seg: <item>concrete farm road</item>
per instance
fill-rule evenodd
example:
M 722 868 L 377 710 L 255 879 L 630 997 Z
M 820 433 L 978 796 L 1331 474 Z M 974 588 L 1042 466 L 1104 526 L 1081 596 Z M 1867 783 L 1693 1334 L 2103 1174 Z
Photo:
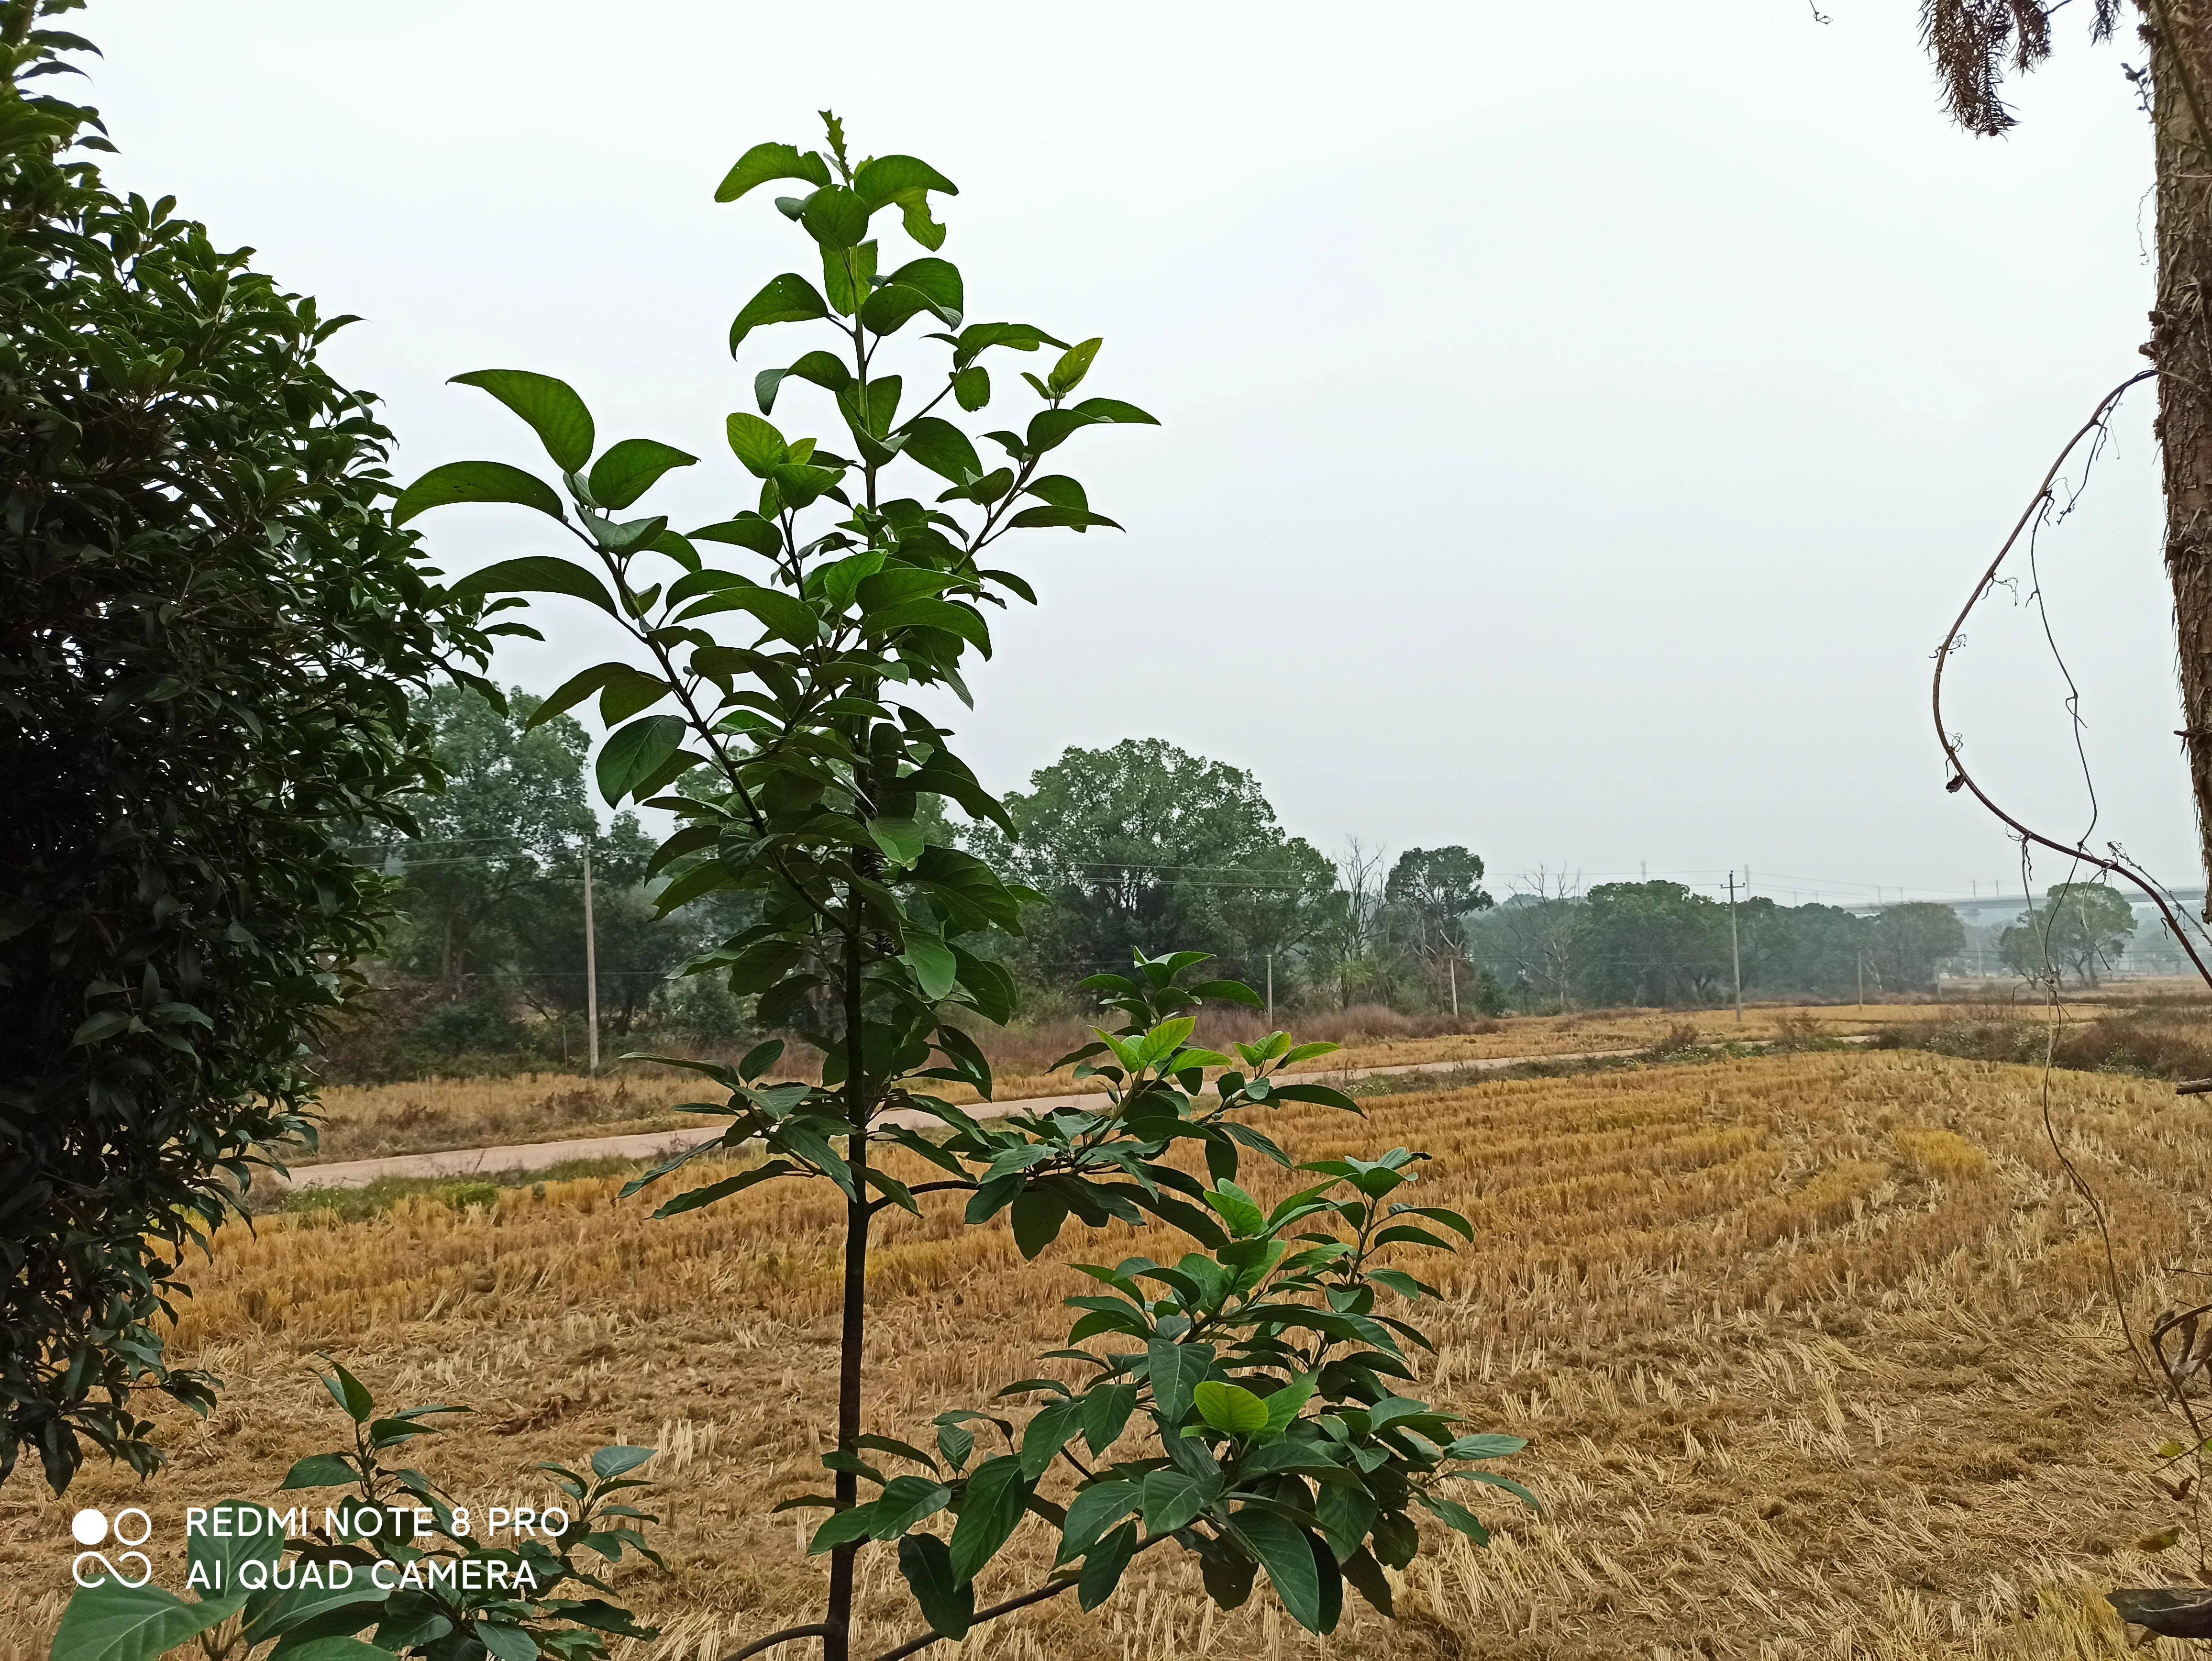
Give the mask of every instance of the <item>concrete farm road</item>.
M 576 1161 L 605 1159 L 650 1160 L 717 1139 L 718 1129 L 679 1129 L 404 1154 L 301 1167 L 289 1173 L 291 1188 L 359 1189 L 384 1177 L 426 1178 L 530 1172 Z M 1453 1072 L 1492 1072 L 1535 1062 L 1579 1062 L 1617 1058 L 1644 1053 L 1640 1047 L 1556 1054 L 1439 1062 L 1287 1074 L 1284 1077 L 1311 1082 L 1362 1079 L 1373 1076 Z M 1042 1112 L 1085 1104 L 1099 1092 L 1080 1093 L 968 1104 L 967 1110 L 978 1118 L 1003 1116 L 1017 1111 Z M 923 1126 L 938 1123 L 927 1116 L 910 1112 L 884 1116 L 890 1123 Z M 1845 1042 L 1871 1042 L 1862 1036 Z

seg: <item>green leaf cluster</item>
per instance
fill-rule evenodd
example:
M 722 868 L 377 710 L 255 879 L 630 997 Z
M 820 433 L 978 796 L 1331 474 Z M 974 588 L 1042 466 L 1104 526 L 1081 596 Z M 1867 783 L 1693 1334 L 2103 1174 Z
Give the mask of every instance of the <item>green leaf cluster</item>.
M 1393 1609 L 1387 1569 L 1404 1568 L 1419 1550 L 1418 1515 L 1486 1543 L 1487 1530 L 1452 1485 L 1489 1487 L 1533 1507 L 1535 1497 L 1489 1463 L 1523 1449 L 1522 1439 L 1474 1432 L 1412 1395 L 1414 1354 L 1434 1349 L 1409 1307 L 1442 1295 L 1402 1264 L 1405 1253 L 1447 1250 L 1474 1232 L 1464 1215 L 1401 1197 L 1426 1156 L 1399 1147 L 1374 1160 L 1335 1158 L 1291 1167 L 1314 1180 L 1266 1208 L 1234 1180 L 1240 1149 L 1291 1165 L 1274 1142 L 1228 1117 L 1240 1109 L 1295 1099 L 1357 1110 L 1326 1086 L 1279 1082 L 1279 1074 L 1334 1049 L 1275 1034 L 1230 1056 L 1192 1047 L 1192 1007 L 1243 989 L 1194 982 L 1204 957 L 1183 952 L 1091 981 L 1119 1026 L 1069 1059 L 1109 1080 L 1106 1106 L 962 1130 L 936 1146 L 970 1165 L 969 1220 L 1006 1208 L 1024 1254 L 1035 1256 L 1071 1214 L 1092 1226 L 1148 1212 L 1206 1246 L 1170 1264 L 1141 1256 L 1081 1268 L 1102 1289 L 1066 1299 L 1078 1316 L 1054 1360 L 1088 1370 L 1079 1386 L 1049 1378 L 1022 1380 L 1000 1393 L 1046 1398 L 1023 1428 L 971 1410 L 944 1415 L 939 1422 L 997 1425 L 1009 1451 L 965 1473 L 966 1445 L 931 1471 L 927 1508 L 913 1514 L 892 1495 L 833 1515 L 814 1542 L 899 1539 L 903 1568 L 916 1530 L 940 1511 L 956 1517 L 948 1560 L 956 1589 L 969 1583 L 1011 1538 L 1024 1509 L 1060 1530 L 1055 1561 L 1086 1609 L 1110 1597 L 1135 1553 L 1170 1541 L 1197 1555 L 1209 1596 L 1236 1608 L 1263 1573 L 1294 1620 L 1320 1634 L 1336 1627 L 1346 1584 L 1385 1615 Z M 1211 1180 L 1201 1185 L 1158 1157 L 1182 1139 L 1203 1143 Z M 1040 1496 L 1041 1479 L 1059 1463 L 1079 1479 L 1064 1504 Z M 981 1485 L 989 1524 L 969 1522 Z
M 149 1471 L 160 1460 L 132 1401 L 142 1386 L 204 1409 L 213 1382 L 162 1357 L 179 1257 L 217 1226 L 283 1138 L 312 1137 L 302 1043 L 356 983 L 347 966 L 379 944 L 389 885 L 348 853 L 365 829 L 404 830 L 408 801 L 436 772 L 408 697 L 489 650 L 477 600 L 446 592 L 386 509 L 387 434 L 371 395 L 343 386 L 318 361 L 325 342 L 349 321 L 289 290 L 175 205 L 111 189 L 95 162 L 106 144 L 96 113 L 46 93 L 87 43 L 36 24 L 40 5 L 17 0 L 0 33 L 0 435 L 9 482 L 0 545 L 0 1480 L 28 1452 L 58 1491 L 94 1450 Z
M 869 1431 L 847 1391 L 824 1463 L 831 1488 L 785 1502 L 827 1511 L 810 1544 L 835 1565 L 823 1628 L 844 1643 L 857 1552 L 890 1543 L 931 1633 L 953 1638 L 1002 1609 L 977 1609 L 975 1583 L 1029 1517 L 1060 1529 L 1064 1585 L 1088 1608 L 1110 1596 L 1135 1554 L 1171 1539 L 1198 1553 L 1214 1595 L 1234 1603 L 1262 1567 L 1297 1619 L 1331 1628 L 1344 1579 L 1387 1604 L 1379 1563 L 1402 1566 L 1415 1548 L 1408 1506 L 1480 1530 L 1438 1487 L 1475 1457 L 1440 1414 L 1392 1393 L 1425 1338 L 1374 1299 L 1433 1294 L 1377 1256 L 1433 1241 L 1421 1218 L 1465 1233 L 1467 1223 L 1389 1201 L 1418 1156 L 1304 1167 L 1243 1116 L 1289 1101 L 1357 1110 L 1329 1087 L 1283 1075 L 1330 1049 L 1278 1034 L 1227 1055 L 1196 1041 L 1205 1005 L 1261 1001 L 1240 982 L 1206 976 L 1206 952 L 1134 953 L 1130 974 L 1093 977 L 1103 1013 L 1095 1040 L 1063 1061 L 1105 1086 L 1090 1104 L 982 1120 L 947 1099 L 949 1084 L 991 1098 L 993 1074 L 968 1025 L 1012 1013 L 1013 980 L 988 951 L 1040 897 L 932 831 L 947 803 L 1012 835 L 1015 824 L 959 757 L 926 691 L 968 698 L 968 665 L 991 654 L 990 612 L 1034 595 L 1021 575 L 984 561 L 1012 532 L 1109 526 L 1050 456 L 1096 427 L 1151 422 L 1133 405 L 1079 393 L 1101 343 L 1067 344 L 1028 324 L 972 322 L 932 203 L 952 186 L 915 157 L 850 159 L 842 124 L 827 117 L 827 153 L 757 145 L 723 180 L 720 200 L 793 180 L 775 205 L 814 246 L 810 270 L 776 275 L 738 312 L 731 348 L 796 323 L 824 342 L 756 376 L 755 403 L 724 423 L 738 490 L 725 516 L 682 532 L 635 508 L 634 478 L 691 458 L 664 447 L 611 469 L 582 400 L 559 381 L 504 370 L 463 378 L 501 400 L 538 434 L 559 486 L 482 462 L 440 467 L 401 496 L 398 517 L 466 500 L 535 508 L 556 551 L 517 557 L 462 581 L 465 594 L 553 594 L 623 644 L 538 705 L 537 721 L 597 700 L 609 729 L 595 764 L 603 798 L 665 808 L 679 824 L 653 857 L 663 911 L 741 893 L 757 918 L 692 961 L 823 1056 L 819 1080 L 770 1080 L 779 1043 L 729 1062 L 650 1056 L 710 1079 L 728 1116 L 720 1138 L 662 1162 L 629 1189 L 653 1187 L 711 1151 L 756 1150 L 758 1160 L 662 1204 L 678 1214 L 777 1182 L 830 1183 L 845 1205 L 847 1366 L 861 1365 L 869 1234 L 878 1214 L 956 1197 L 973 1227 L 1006 1217 L 1021 1251 L 1034 1258 L 1070 1225 L 1164 1224 L 1211 1253 L 1095 1272 L 1116 1296 L 1087 1300 L 1071 1342 L 1126 1333 L 1135 1349 L 1059 1357 L 1099 1371 L 1088 1389 L 1029 1379 L 1001 1395 L 1053 1394 L 1022 1431 L 981 1409 L 939 1415 L 934 1452 Z M 997 397 L 985 360 L 1053 347 L 1060 355 L 1022 380 L 1036 401 L 1026 421 L 972 435 L 952 418 Z M 927 319 L 922 335 L 945 348 L 942 380 L 915 389 L 878 363 L 884 342 Z M 1267 1214 L 1235 1181 L 1246 1153 L 1323 1179 Z M 1091 1471 L 1068 1453 L 1079 1435 L 1101 1457 L 1134 1427 L 1161 1447 Z M 891 210 L 921 253 L 897 264 L 879 257 L 877 220 Z M 911 1186 L 881 1166 L 882 1149 L 900 1147 L 940 1174 Z M 807 434 L 784 402 L 802 386 L 830 425 Z M 1039 1491 L 1062 1463 L 1083 1478 L 1070 1506 Z M 978 1437 L 996 1432 L 1006 1451 L 978 1459 Z M 1206 1180 L 1178 1161 L 1198 1151 Z
M 653 1449 L 621 1445 L 597 1449 L 583 1472 L 554 1463 L 534 1468 L 562 1497 L 563 1526 L 495 1536 L 420 1469 L 392 1464 L 390 1452 L 441 1433 L 438 1421 L 469 1409 L 440 1403 L 381 1412 L 368 1387 L 335 1360 L 321 1383 L 352 1427 L 351 1446 L 306 1457 L 291 1466 L 282 1493 L 313 1494 L 306 1531 L 269 1526 L 251 1536 L 192 1535 L 190 1581 L 205 1595 L 187 1600 L 151 1583 L 134 1587 L 109 1578 L 74 1594 L 55 1633 L 52 1661 L 152 1661 L 193 1640 L 211 1661 L 380 1661 L 399 1656 L 456 1661 L 600 1661 L 614 1637 L 650 1641 L 659 1634 L 619 1603 L 604 1574 L 629 1553 L 665 1567 L 641 1530 L 659 1519 L 630 1502 L 650 1483 L 629 1475 L 653 1457 Z M 398 1529 L 395 1514 L 432 1519 L 422 1533 Z

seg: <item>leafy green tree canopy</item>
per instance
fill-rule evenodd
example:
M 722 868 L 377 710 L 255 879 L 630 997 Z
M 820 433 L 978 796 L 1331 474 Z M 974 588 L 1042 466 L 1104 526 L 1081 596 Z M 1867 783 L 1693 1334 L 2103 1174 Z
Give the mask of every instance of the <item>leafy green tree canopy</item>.
M 343 388 L 317 363 L 319 348 L 341 326 L 160 202 L 110 191 L 91 155 L 109 147 L 94 111 L 38 94 L 82 40 L 38 23 L 70 0 L 11 0 L 0 18 L 0 436 L 8 471 L 0 578 L 0 1479 L 31 1449 L 56 1490 L 68 1484 L 90 1445 L 147 1471 L 159 1460 L 131 1402 L 142 1385 L 204 1409 L 211 1381 L 165 1364 L 160 1333 L 180 1252 L 220 1222 L 269 1141 L 305 1129 L 301 1034 L 341 999 L 344 965 L 375 944 L 387 885 L 348 857 L 362 825 L 404 825 L 404 803 L 435 770 L 406 695 L 436 678 L 455 650 L 482 659 L 477 601 L 441 596 L 380 503 L 387 437 L 368 396 Z
M 2110 966 L 2126 948 L 2137 927 L 2132 907 L 2123 895 L 2104 884 L 2076 882 L 2057 885 L 2049 891 L 2041 907 L 2033 906 L 2000 937 L 1999 952 L 2008 967 L 2030 980 L 2062 978 L 2069 970 L 2081 984 L 2095 985 L 2100 970 Z
M 1042 470 L 1085 429 L 1152 420 L 1112 398 L 1076 398 L 1102 343 L 1065 344 L 1029 324 L 974 321 L 932 205 L 953 183 L 915 156 L 850 157 L 842 124 L 825 113 L 827 153 L 769 142 L 741 156 L 718 193 L 726 201 L 796 180 L 775 206 L 804 233 L 823 282 L 787 271 L 747 301 L 730 330 L 733 353 L 761 330 L 799 323 L 827 344 L 755 376 L 756 414 L 732 412 L 725 432 L 756 505 L 684 534 L 634 507 L 665 472 L 697 459 L 659 441 L 627 438 L 599 453 L 595 423 L 573 387 L 533 371 L 465 375 L 537 430 L 562 484 L 497 462 L 447 463 L 408 487 L 398 517 L 459 502 L 507 502 L 543 515 L 570 545 L 473 573 L 462 591 L 556 594 L 592 607 L 619 632 L 622 655 L 585 670 L 539 707 L 540 719 L 595 697 L 610 733 L 594 764 L 603 797 L 665 808 L 684 822 L 654 855 L 664 911 L 735 891 L 759 900 L 761 917 L 693 961 L 823 1052 L 820 1078 L 767 1083 L 782 1046 L 772 1041 L 728 1063 L 681 1060 L 725 1092 L 726 1129 L 637 1179 L 633 1192 L 697 1159 L 757 1149 L 662 1206 L 683 1213 L 774 1182 L 827 1184 L 843 1199 L 843 1266 L 830 1489 L 787 1502 L 827 1511 L 807 1549 L 829 1560 L 821 1620 L 755 1639 L 740 1654 L 817 1639 L 823 1661 L 850 1661 L 862 1551 L 890 1547 L 927 1631 L 876 1654 L 901 1657 L 1066 1591 L 1087 1609 L 1112 1597 L 1135 1555 L 1171 1543 L 1198 1555 L 1208 1593 L 1234 1607 L 1264 1573 L 1295 1621 L 1318 1633 L 1337 1627 L 1347 1584 L 1382 1610 L 1420 1543 L 1412 1507 L 1480 1542 L 1484 1527 L 1447 1485 L 1518 1486 L 1481 1468 L 1521 1442 L 1458 1432 L 1452 1416 L 1398 1392 L 1430 1338 L 1379 1305 L 1437 1297 L 1395 1256 L 1473 1234 L 1467 1219 L 1391 1197 L 1415 1178 L 1416 1153 L 1306 1163 L 1310 1183 L 1266 1210 L 1234 1181 L 1247 1151 L 1288 1167 L 1291 1156 L 1239 1116 L 1289 1100 L 1354 1107 L 1328 1087 L 1279 1076 L 1326 1050 L 1276 1033 L 1231 1056 L 1191 1043 L 1204 1004 L 1255 998 L 1235 982 L 1198 979 L 1206 953 L 1132 954 L 1133 973 L 1091 979 L 1111 1029 L 1068 1058 L 1109 1085 L 1087 1105 L 982 1120 L 933 1092 L 939 1080 L 992 1096 L 993 1073 L 964 1021 L 1007 1018 L 1015 989 L 1003 967 L 971 947 L 1021 927 L 1024 893 L 983 859 L 930 840 L 924 797 L 1014 830 L 914 690 L 964 687 L 968 657 L 991 652 L 986 608 L 1033 596 L 1018 574 L 984 561 L 1014 531 L 1109 528 L 1074 478 Z M 971 1226 L 1006 1215 L 1018 1249 L 1034 1257 L 1066 1228 L 1154 1222 L 1200 1244 L 1171 1269 L 1142 1257 L 1085 1271 L 1115 1295 L 1079 1297 L 1069 1345 L 1111 1335 L 1112 1348 L 1054 1357 L 1095 1372 L 1085 1388 L 1030 1378 L 994 1398 L 1046 1396 L 1022 1428 L 982 1405 L 939 1413 L 933 1451 L 867 1425 L 869 1257 L 878 1214 L 951 1202 Z M 1006 459 L 989 467 L 946 409 L 984 409 L 1003 355 L 1050 345 L 1024 425 L 982 435 Z M 987 1604 L 977 1583 L 1031 1516 L 1058 1534 L 1045 1585 Z M 915 388 L 883 366 L 885 343 L 924 318 L 943 376 Z M 790 379 L 812 386 L 839 447 L 769 420 Z M 888 269 L 878 245 L 892 211 L 921 254 Z M 1076 1480 L 1065 1507 L 1040 1491 L 1065 1466 Z M 1206 1183 L 1174 1155 L 1203 1149 Z M 1132 1433 L 1139 1456 L 1105 1460 Z
M 443 778 L 441 787 L 416 805 L 415 831 L 377 853 L 402 862 L 406 886 L 401 904 L 411 924 L 400 958 L 407 968 L 457 985 L 464 975 L 509 968 L 517 922 L 551 873 L 578 879 L 582 847 L 599 830 L 585 784 L 589 739 L 580 724 L 565 716 L 532 725 L 539 701 L 517 689 L 502 709 L 467 687 L 437 687 L 416 700 L 416 716 L 428 730 Z
M 1933 902 L 1916 902 L 1886 907 L 1869 925 L 1865 936 L 1869 964 L 1876 970 L 1881 988 L 1891 991 L 1933 989 L 1942 963 L 1963 952 L 1967 943 L 1964 925 L 1952 907 Z
M 1303 935 L 1304 910 L 1334 887 L 1334 866 L 1302 838 L 1286 837 L 1255 776 L 1240 769 L 1192 754 L 1161 739 L 1128 739 L 1104 749 L 1071 748 L 1031 776 L 1030 788 L 1005 798 L 1015 837 L 979 827 L 967 844 L 1050 898 L 1050 908 L 1029 920 L 1035 971 L 1041 979 L 1064 981 L 1128 961 L 1132 951 L 1158 940 L 1204 938 L 1224 942 L 1224 965 L 1248 971 L 1255 955 L 1286 946 Z
M 1605 1004 L 1667 1006 L 1703 1002 L 1715 1000 L 1731 971 L 1726 906 L 1678 883 L 1657 880 L 1601 885 L 1590 890 L 1581 922 L 1577 960 L 1587 997 Z
M 1457 952 L 1463 948 L 1464 922 L 1468 914 L 1490 908 L 1493 899 L 1480 885 L 1485 871 L 1484 861 L 1464 847 L 1455 845 L 1434 849 L 1410 849 L 1401 854 L 1385 880 L 1385 902 L 1403 910 L 1413 924 L 1417 948 L 1426 954 L 1446 951 Z

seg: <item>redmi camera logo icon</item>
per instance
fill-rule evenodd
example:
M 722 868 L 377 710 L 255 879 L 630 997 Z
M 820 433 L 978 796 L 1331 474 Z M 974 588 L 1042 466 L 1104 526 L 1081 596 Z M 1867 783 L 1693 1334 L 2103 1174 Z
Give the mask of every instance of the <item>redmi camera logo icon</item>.
M 117 1545 L 127 1547 L 141 1546 L 151 1536 L 151 1518 L 144 1509 L 131 1506 L 118 1512 L 112 1520 L 97 1508 L 79 1509 L 71 1520 L 70 1534 L 78 1545 L 95 1548 L 112 1538 Z M 72 1577 L 77 1585 L 89 1588 L 111 1579 L 123 1585 L 134 1587 L 146 1585 L 153 1578 L 150 1560 L 141 1550 L 119 1551 L 114 1562 L 99 1549 L 80 1551 L 72 1562 Z M 136 1567 L 136 1579 L 118 1567 L 118 1562 Z

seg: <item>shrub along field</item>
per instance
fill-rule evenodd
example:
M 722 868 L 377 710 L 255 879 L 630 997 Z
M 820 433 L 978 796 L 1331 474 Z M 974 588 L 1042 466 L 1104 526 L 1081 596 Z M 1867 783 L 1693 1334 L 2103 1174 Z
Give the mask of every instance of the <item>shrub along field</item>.
M 1547 1501 L 1543 1516 L 1482 1506 L 1496 1534 L 1486 1553 L 1453 1536 L 1401 1580 L 1397 1627 L 1353 1604 L 1336 1652 L 1365 1658 L 1990 1657 L 2035 1661 L 2126 1653 L 2098 1593 L 2185 1575 L 2135 1544 L 2182 1519 L 2147 1480 L 2166 1427 L 2136 1384 L 2099 1286 L 2102 1259 L 2042 1137 L 2036 1070 L 1913 1052 L 1826 1051 L 1474 1086 L 1370 1102 L 1367 1121 L 1289 1108 L 1268 1129 L 1304 1158 L 1407 1142 L 1437 1152 L 1416 1198 L 1466 1211 L 1477 1238 L 1455 1258 L 1409 1264 L 1446 1292 L 1425 1394 L 1486 1427 L 1533 1439 L 1511 1465 Z M 67 1584 L 67 1519 L 77 1505 L 145 1504 L 174 1560 L 185 1504 L 270 1494 L 292 1460 L 331 1441 L 337 1421 L 309 1376 L 319 1348 L 337 1353 L 387 1401 L 458 1401 L 478 1410 L 418 1459 L 462 1499 L 544 1504 L 529 1466 L 613 1439 L 654 1445 L 669 1571 L 621 1570 L 623 1595 L 667 1626 L 659 1655 L 707 1661 L 810 1609 L 815 1575 L 799 1548 L 807 1513 L 763 1516 L 769 1503 L 817 1488 L 838 1278 L 825 1197 L 770 1188 L 732 1205 L 657 1222 L 609 1176 L 405 1199 L 361 1220 L 335 1210 L 274 1216 L 221 1237 L 174 1334 L 179 1351 L 229 1380 L 214 1421 L 164 1420 L 171 1469 L 145 1485 L 93 1468 L 64 1502 L 25 1489 L 0 1509 L 0 1655 L 41 1655 Z M 933 1413 L 973 1398 L 1063 1340 L 1074 1261 L 1113 1261 L 1147 1244 L 1118 1226 L 1102 1240 L 1072 1228 L 1036 1263 L 1023 1263 L 1006 1231 L 891 1214 L 872 1269 L 878 1305 L 870 1428 L 917 1440 Z M 2061 1071 L 2052 1080 L 2058 1120 L 2112 1212 L 2138 1311 L 2168 1295 L 2142 1268 L 2199 1254 L 2212 1167 L 2212 1105 L 2138 1079 Z M 962 1661 L 1319 1657 L 1264 1591 L 1233 1615 L 1209 1611 L 1190 1561 L 1153 1555 L 1099 1618 L 1059 1602 L 977 1631 Z M 862 1557 L 862 1611 L 874 1630 L 913 1625 L 906 1590 L 880 1548 Z M 1031 1585 L 1045 1567 L 1034 1549 L 987 1576 L 986 1596 Z
M 635 1062 L 609 1068 L 601 1079 L 551 1074 L 328 1087 L 323 1092 L 320 1146 L 290 1160 L 297 1165 L 413 1153 L 658 1130 L 700 1121 L 670 1110 L 676 1103 L 701 1099 L 702 1081 L 689 1073 Z M 1419 1066 L 1454 1061 L 1636 1049 L 1669 1040 L 1686 1025 L 1705 1043 L 1741 1037 L 1760 1041 L 1808 1031 L 1840 1034 L 1875 1031 L 1929 1019 L 1925 1004 L 1749 1008 L 1740 1027 L 1730 1012 L 1613 1011 L 1453 1022 L 1410 1019 L 1381 1008 L 1350 1010 L 1296 1024 L 1300 1038 L 1327 1037 L 1346 1046 L 1326 1064 L 1339 1069 Z M 985 1039 L 1003 1101 L 1091 1088 L 1067 1070 L 1048 1071 L 1049 1062 L 1090 1040 L 1089 1029 L 1072 1021 L 992 1034 Z M 1232 1009 L 1207 1015 L 1206 1042 L 1253 1041 L 1263 1033 L 1260 1018 Z M 948 1099 L 972 1102 L 973 1092 L 951 1086 Z

